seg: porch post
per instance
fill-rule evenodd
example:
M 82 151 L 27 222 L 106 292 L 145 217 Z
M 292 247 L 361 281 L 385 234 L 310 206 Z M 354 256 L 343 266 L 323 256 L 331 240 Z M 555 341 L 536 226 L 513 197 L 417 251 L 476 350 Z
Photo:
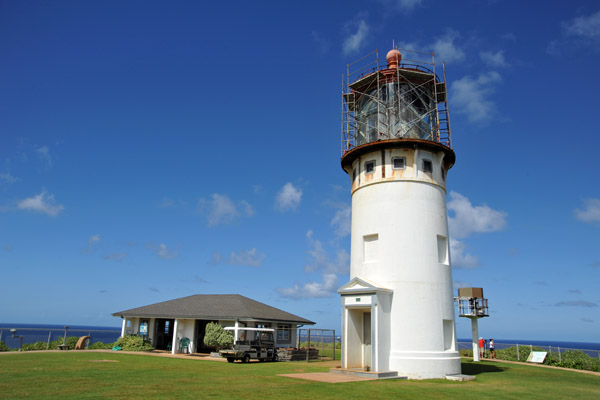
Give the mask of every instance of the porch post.
M 178 323 L 178 319 L 175 319 L 173 330 L 172 346 L 171 353 L 172 354 L 176 354 L 177 347 L 177 343 Z
M 123 318 L 122 322 L 121 337 L 124 337 L 125 335 L 127 322 L 127 318 Z
M 234 330 L 234 342 L 237 342 L 239 337 L 238 335 L 239 327 L 239 320 L 237 320 L 235 321 Z

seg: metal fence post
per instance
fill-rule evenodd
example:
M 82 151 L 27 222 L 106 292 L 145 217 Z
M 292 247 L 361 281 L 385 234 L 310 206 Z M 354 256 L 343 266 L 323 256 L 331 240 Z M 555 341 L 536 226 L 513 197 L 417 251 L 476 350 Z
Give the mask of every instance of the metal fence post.
M 336 341 L 335 328 L 333 331 L 333 359 L 335 362 L 336 358 Z M 600 357 L 600 352 L 599 355 Z
M 562 361 L 561 356 L 561 352 L 560 347 L 558 347 L 559 363 L 563 362 Z
M 307 338 L 306 355 L 306 359 L 307 363 L 309 361 L 310 343 L 310 339 L 311 329 L 308 329 Z
M 51 338 L 52 331 L 50 328 L 47 341 L 46 351 L 47 350 L 49 349 L 49 346 Z
M 520 356 L 519 345 L 517 342 L 516 346 L 517 352 L 517 360 L 520 361 Z

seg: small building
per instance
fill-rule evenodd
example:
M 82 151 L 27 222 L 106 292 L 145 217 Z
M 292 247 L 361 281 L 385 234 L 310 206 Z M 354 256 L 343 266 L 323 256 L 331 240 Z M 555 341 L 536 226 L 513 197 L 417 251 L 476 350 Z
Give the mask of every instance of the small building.
M 306 325 L 314 325 L 314 322 L 254 300 L 237 294 L 230 294 L 208 295 L 198 294 L 113 313 L 112 315 L 123 318 L 121 336 L 128 334 L 134 334 L 145 335 L 156 349 L 170 350 L 173 354 L 179 351 L 177 346 L 182 338 L 190 339 L 189 348 L 191 352 L 205 353 L 214 349 L 204 346 L 204 338 L 206 325 L 211 322 L 218 323 L 224 327 L 236 327 L 271 328 L 275 330 L 277 347 L 291 347 L 295 346 L 297 328 Z

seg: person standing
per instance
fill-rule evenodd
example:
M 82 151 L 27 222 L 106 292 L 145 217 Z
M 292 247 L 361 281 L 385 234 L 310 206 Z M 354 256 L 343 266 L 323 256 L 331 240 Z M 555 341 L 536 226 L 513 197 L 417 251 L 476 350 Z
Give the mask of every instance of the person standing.
M 491 337 L 489 344 L 490 348 L 490 358 L 492 359 L 496 359 L 495 352 L 495 348 L 494 341 Z
M 480 358 L 483 358 L 484 356 L 484 349 L 485 341 L 482 336 L 481 338 L 480 336 L 478 344 L 479 348 L 479 352 Z

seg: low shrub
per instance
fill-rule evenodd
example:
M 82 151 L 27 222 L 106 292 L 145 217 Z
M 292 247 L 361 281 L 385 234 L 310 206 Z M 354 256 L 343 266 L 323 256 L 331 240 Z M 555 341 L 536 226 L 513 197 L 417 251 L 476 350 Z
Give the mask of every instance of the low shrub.
M 115 346 L 115 343 L 105 343 L 98 341 L 100 342 L 93 342 L 86 348 L 91 350 L 106 349 L 113 349 L 111 348 Z
M 4 341 L 0 341 L 0 352 L 3 352 L 10 351 L 10 347 L 9 349 L 7 345 L 6 345 Z
M 149 351 L 154 349 L 151 344 L 144 341 L 144 339 L 142 336 L 132 335 L 127 335 L 120 338 L 114 344 L 114 346 L 122 347 L 120 348 L 124 351 Z

